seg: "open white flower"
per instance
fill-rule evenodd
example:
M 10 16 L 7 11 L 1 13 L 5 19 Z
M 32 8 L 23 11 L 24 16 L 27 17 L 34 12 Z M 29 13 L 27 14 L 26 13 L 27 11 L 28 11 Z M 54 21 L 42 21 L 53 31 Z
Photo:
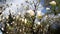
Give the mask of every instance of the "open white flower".
M 41 11 L 38 11 L 37 14 L 37 16 L 42 16 Z
M 52 5 L 56 5 L 56 2 L 55 1 L 51 1 L 50 4 Z
M 37 11 L 37 18 L 42 18 L 43 13 L 41 11 Z
M 27 13 L 28 13 L 32 16 L 36 15 L 35 14 L 33 10 L 28 10 Z

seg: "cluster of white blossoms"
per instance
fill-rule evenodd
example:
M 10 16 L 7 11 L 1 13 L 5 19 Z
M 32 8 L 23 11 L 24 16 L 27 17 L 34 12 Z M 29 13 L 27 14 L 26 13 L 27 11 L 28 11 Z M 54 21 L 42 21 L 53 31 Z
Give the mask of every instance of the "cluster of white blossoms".
M 36 14 L 37 18 L 42 18 L 43 14 L 41 11 L 37 11 L 37 14 Z M 35 14 L 35 12 L 32 10 L 28 10 L 27 12 L 30 16 L 34 16 Z
M 22 18 L 21 19 L 23 23 L 24 21 L 25 25 L 27 23 L 27 19 L 25 18 L 26 19 Z
M 30 14 L 30 16 L 34 16 L 35 14 L 33 10 L 29 10 L 26 12 Z
M 51 1 L 50 4 L 52 5 L 56 5 L 56 2 L 55 1 Z

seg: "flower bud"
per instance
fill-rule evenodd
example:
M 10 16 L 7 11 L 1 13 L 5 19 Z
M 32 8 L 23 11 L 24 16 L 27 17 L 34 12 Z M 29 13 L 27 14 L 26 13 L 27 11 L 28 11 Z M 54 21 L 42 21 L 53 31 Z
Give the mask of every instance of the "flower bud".
M 25 23 L 27 23 L 27 19 L 25 19 Z
M 4 16 L 3 19 L 5 19 Z
M 4 30 L 4 28 L 0 28 L 3 30 Z
M 7 25 L 8 26 L 9 26 L 8 22 Z
M 51 1 L 50 4 L 54 6 L 55 4 L 56 6 L 56 2 L 55 1 Z
M 22 14 L 20 13 L 19 11 L 18 15 Z

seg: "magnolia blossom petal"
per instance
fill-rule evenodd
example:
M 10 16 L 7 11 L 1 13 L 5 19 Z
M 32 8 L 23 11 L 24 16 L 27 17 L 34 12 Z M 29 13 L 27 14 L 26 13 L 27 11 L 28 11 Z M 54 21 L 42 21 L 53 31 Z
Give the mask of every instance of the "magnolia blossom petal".
M 25 23 L 27 23 L 27 19 L 25 19 Z
M 38 18 L 42 18 L 43 14 L 44 15 L 41 11 L 37 11 L 37 13 L 36 17 Z
M 51 1 L 50 4 L 52 5 L 56 5 L 56 2 L 55 1 Z
M 28 13 L 32 16 L 36 15 L 35 14 L 33 10 L 28 10 L 27 13 Z

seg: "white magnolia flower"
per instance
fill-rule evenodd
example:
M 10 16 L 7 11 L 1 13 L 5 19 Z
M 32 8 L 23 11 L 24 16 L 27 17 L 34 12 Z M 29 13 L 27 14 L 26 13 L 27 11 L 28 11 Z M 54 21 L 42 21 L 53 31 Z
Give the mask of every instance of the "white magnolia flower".
M 55 1 L 51 1 L 50 4 L 52 5 L 56 5 L 56 2 Z
M 19 11 L 18 15 L 22 14 L 20 13 Z
M 15 19 L 15 17 L 12 18 Z
M 17 19 L 20 17 L 17 15 L 16 18 Z
M 10 16 L 6 16 L 6 19 L 10 18 L 8 17 Z
M 37 16 L 42 16 L 41 11 L 37 11 Z
M 25 23 L 27 23 L 27 19 L 25 19 Z
M 8 26 L 9 26 L 8 22 L 7 25 Z
M 49 27 L 49 24 L 47 24 L 47 27 Z
M 24 18 L 20 19 L 23 21 L 21 22 L 24 22 Z
M 2 18 L 5 19 L 5 17 Z
M 28 10 L 27 13 L 28 13 L 32 16 L 36 15 L 35 14 L 33 10 Z
M 45 15 L 46 19 L 48 16 L 49 15 Z
M 50 10 L 51 9 L 47 7 L 46 10 Z
M 3 30 L 4 30 L 4 28 L 0 28 Z
M 41 11 L 37 11 L 37 18 L 42 18 L 43 13 Z
M 38 22 L 36 23 L 39 25 L 42 23 Z

